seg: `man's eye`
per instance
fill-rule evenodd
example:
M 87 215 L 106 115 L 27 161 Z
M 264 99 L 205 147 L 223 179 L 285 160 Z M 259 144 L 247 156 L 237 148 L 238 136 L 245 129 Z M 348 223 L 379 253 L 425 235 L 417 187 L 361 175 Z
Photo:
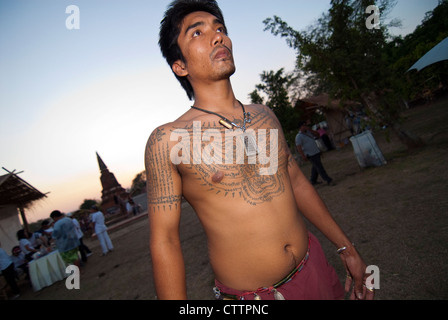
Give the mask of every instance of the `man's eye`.
M 198 30 L 193 33 L 193 37 L 197 37 L 201 35 L 201 32 Z
M 217 29 L 217 33 L 218 32 L 226 34 L 226 31 L 224 27 L 221 27 Z

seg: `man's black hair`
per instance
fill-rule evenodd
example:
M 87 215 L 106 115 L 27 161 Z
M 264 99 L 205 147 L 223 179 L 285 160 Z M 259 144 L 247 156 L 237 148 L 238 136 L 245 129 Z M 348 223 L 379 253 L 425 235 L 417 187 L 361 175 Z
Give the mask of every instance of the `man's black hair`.
M 50 216 L 52 219 L 61 217 L 62 216 L 64 215 L 58 210 L 53 211 L 50 215 Z
M 216 17 L 223 25 L 225 28 L 224 18 L 221 10 L 215 0 L 174 0 L 169 6 L 161 23 L 159 37 L 159 44 L 162 54 L 166 60 L 170 67 L 172 67 L 175 61 L 180 60 L 185 63 L 186 63 L 185 59 L 178 44 L 178 39 L 182 23 L 185 17 L 193 12 L 202 11 L 209 13 Z M 187 77 L 180 77 L 175 74 L 176 77 L 186 92 L 189 99 L 192 100 L 194 97 L 194 91 Z
M 17 231 L 17 237 L 19 241 L 22 239 L 26 239 L 26 237 L 27 239 L 26 234 L 24 229 L 21 229 Z

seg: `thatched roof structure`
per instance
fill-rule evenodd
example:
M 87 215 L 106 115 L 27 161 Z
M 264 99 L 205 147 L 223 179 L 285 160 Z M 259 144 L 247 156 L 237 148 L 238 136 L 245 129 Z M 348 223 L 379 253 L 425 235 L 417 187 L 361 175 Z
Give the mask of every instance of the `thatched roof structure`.
M 358 103 L 351 101 L 344 101 L 342 104 L 341 100 L 335 99 L 331 99 L 329 95 L 324 93 L 320 95 L 316 96 L 309 97 L 301 100 L 311 105 L 316 107 L 320 107 L 332 109 L 338 109 L 342 110 L 343 105 L 344 106 L 354 106 L 358 105 Z
M 328 134 L 333 143 L 336 147 L 345 145 L 351 135 L 351 133 L 346 123 L 347 108 L 354 108 L 360 104 L 352 101 L 342 101 L 337 99 L 333 99 L 326 93 L 319 95 L 306 98 L 300 100 L 306 104 L 305 108 L 307 112 L 313 112 L 318 109 L 324 113 L 329 127 L 328 130 Z
M 17 245 L 16 234 L 17 231 L 21 226 L 18 214 L 19 213 L 22 219 L 23 228 L 29 230 L 27 219 L 25 213 L 25 209 L 30 208 L 34 202 L 46 197 L 47 196 L 19 177 L 15 171 L 11 172 L 3 168 L 7 173 L 6 175 L 0 176 L 0 241 L 4 250 L 11 250 L 13 246 Z
M 27 208 L 34 202 L 41 199 L 47 196 L 22 179 L 14 172 L 10 172 L 4 169 L 9 173 L 0 177 L 0 205 L 15 205 L 19 208 Z

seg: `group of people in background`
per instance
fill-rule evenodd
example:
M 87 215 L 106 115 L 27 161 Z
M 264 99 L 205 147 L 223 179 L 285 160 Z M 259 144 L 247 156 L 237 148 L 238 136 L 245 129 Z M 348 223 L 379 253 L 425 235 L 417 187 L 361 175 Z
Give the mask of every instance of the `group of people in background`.
M 12 300 L 16 298 L 21 294 L 16 281 L 21 274 L 25 274 L 29 280 L 28 263 L 57 249 L 66 265 L 74 265 L 80 268 L 88 259 L 92 252 L 83 242 L 84 235 L 79 222 L 71 213 L 64 214 L 57 210 L 50 213 L 50 217 L 53 221 L 46 220 L 41 223 L 41 228 L 35 232 L 31 233 L 26 229 L 22 229 L 17 232 L 18 245 L 12 248 L 12 255 L 8 255 L 0 246 L 0 266 L 1 272 L 10 287 L 13 294 Z M 90 222 L 95 233 L 100 243 L 102 252 L 101 257 L 114 250 L 112 242 L 108 234 L 103 214 L 96 205 L 91 208 Z

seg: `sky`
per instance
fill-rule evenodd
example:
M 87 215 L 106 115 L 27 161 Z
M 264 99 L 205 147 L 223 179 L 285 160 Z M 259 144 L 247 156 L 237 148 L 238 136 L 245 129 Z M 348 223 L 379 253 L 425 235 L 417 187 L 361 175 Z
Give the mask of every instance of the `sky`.
M 180 86 L 160 53 L 158 42 L 159 25 L 170 0 L 0 0 L 0 166 L 10 171 L 22 172 L 19 176 L 44 193 L 48 193 L 47 198 L 37 202 L 26 212 L 29 223 L 47 217 L 54 210 L 69 212 L 77 210 L 85 199 L 101 199 L 100 173 L 96 157 L 96 151 L 124 188 L 130 188 L 134 176 L 144 170 L 144 151 L 147 139 L 153 130 L 161 125 L 174 120 L 189 109 L 192 104 Z M 263 31 L 263 20 L 274 15 L 279 16 L 297 30 L 304 30 L 330 8 L 330 0 L 219 0 L 233 44 L 237 73 L 231 78 L 236 97 L 244 103 L 250 103 L 248 95 L 260 81 L 261 72 L 284 68 L 287 72 L 294 69 L 295 53 L 284 40 Z M 390 30 L 394 35 L 412 33 L 427 13 L 437 6 L 439 0 L 399 0 L 388 19 L 397 18 L 402 19 L 402 28 Z M 71 4 L 79 8 L 79 28 L 69 29 L 66 23 L 73 24 L 73 11 L 65 12 Z M 0 175 L 8 173 L 0 168 Z

